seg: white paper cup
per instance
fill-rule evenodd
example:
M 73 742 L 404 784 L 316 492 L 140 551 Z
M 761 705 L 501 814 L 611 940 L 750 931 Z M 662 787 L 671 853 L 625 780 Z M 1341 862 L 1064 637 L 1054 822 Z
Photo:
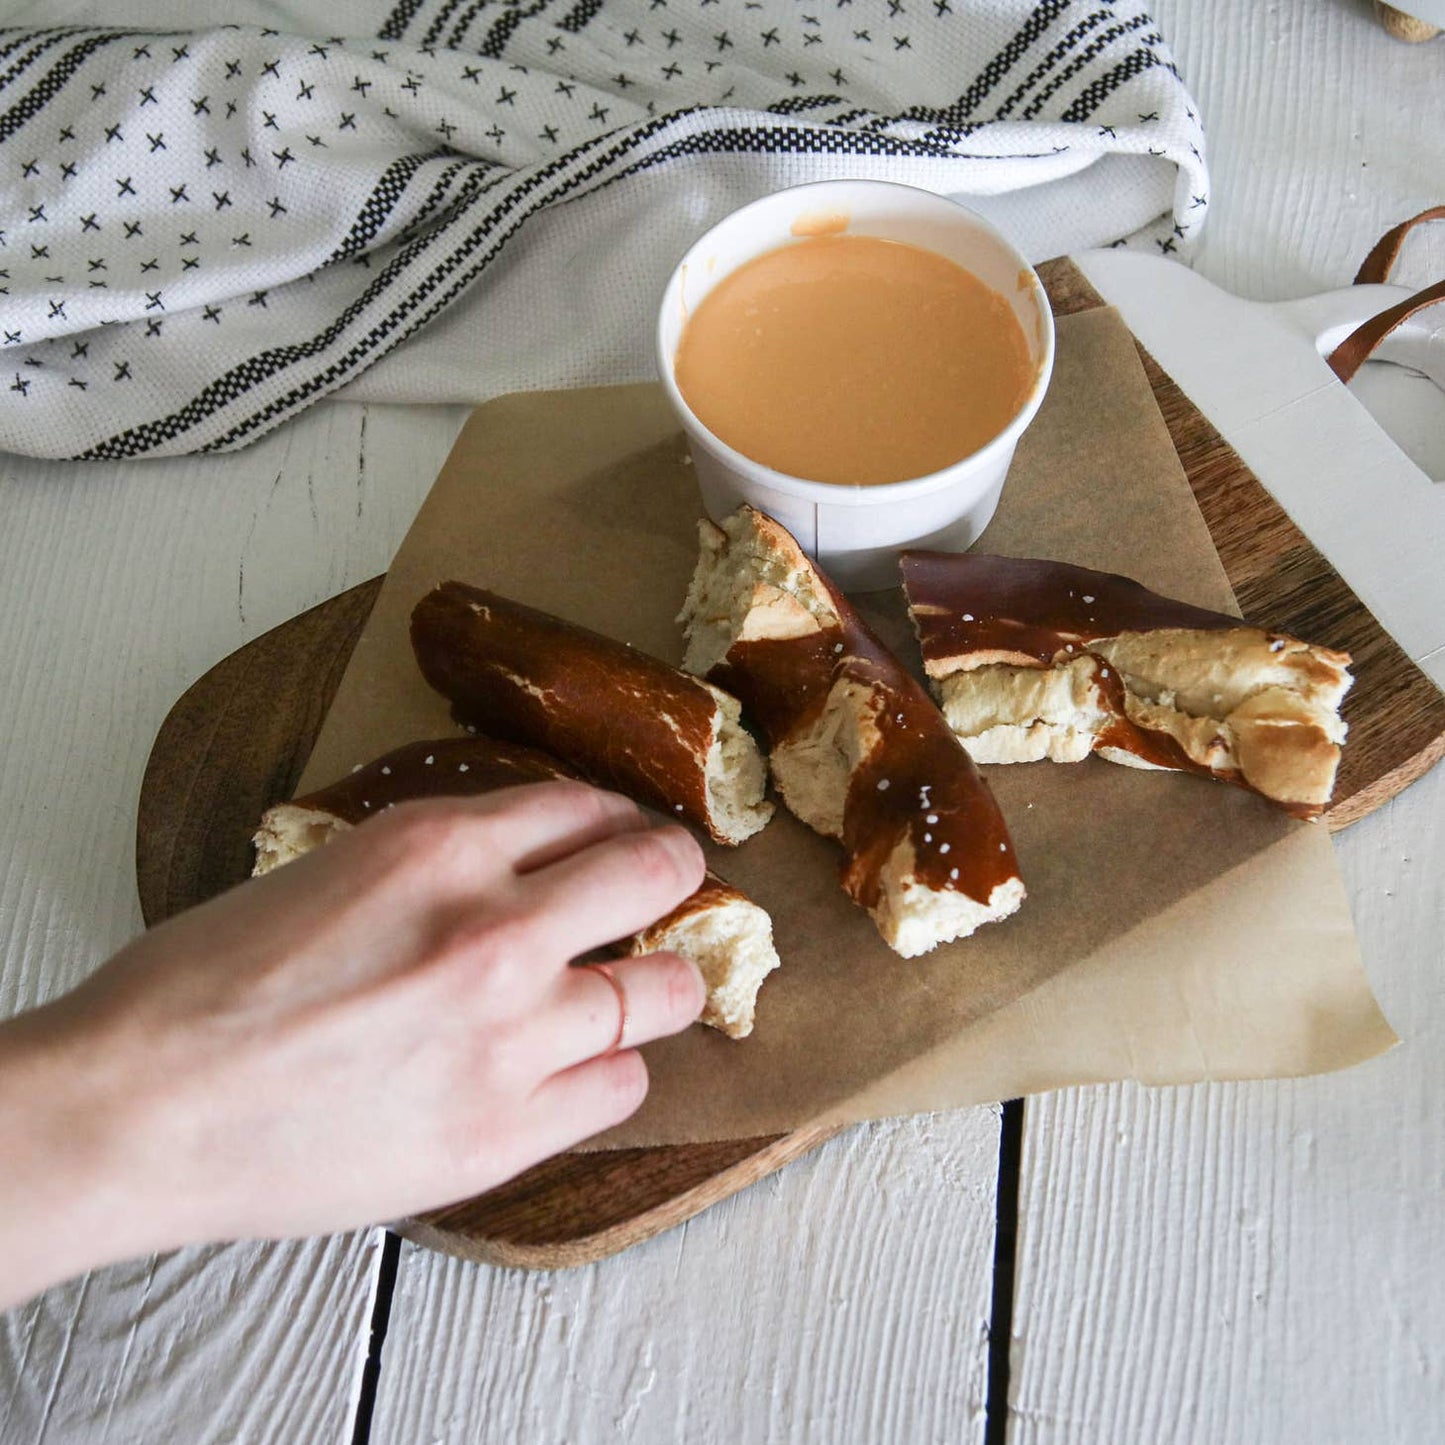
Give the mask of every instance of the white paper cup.
M 1019 437 L 1037 412 L 1051 375 L 1054 352 L 1053 316 L 1039 277 L 1018 251 L 984 218 L 935 193 L 891 182 L 857 180 L 806 184 L 766 196 L 727 216 L 693 245 L 675 269 L 664 293 L 657 329 L 658 363 L 663 386 L 686 432 L 707 512 L 719 521 L 745 501 L 779 520 L 839 585 L 857 591 L 898 585 L 897 554 L 913 545 L 961 551 L 974 542 L 993 515 Z M 1036 378 L 1025 403 L 1006 428 L 984 446 L 945 469 L 914 479 L 867 486 L 836 485 L 793 477 L 752 460 L 723 442 L 700 422 L 675 385 L 675 356 L 686 320 L 718 282 L 755 256 L 806 239 L 797 232 L 827 224 L 829 218 L 847 219 L 845 233 L 904 242 L 937 253 L 967 269 L 1008 301 L 1023 329 Z

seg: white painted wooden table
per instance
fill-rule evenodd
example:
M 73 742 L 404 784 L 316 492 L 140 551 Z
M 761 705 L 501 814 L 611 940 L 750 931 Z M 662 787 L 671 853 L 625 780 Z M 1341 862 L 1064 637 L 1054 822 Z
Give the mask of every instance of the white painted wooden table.
M 1007 1396 L 987 1406 L 999 1142 L 998 1109 L 863 1127 L 679 1230 L 603 1265 L 553 1277 L 476 1268 L 403 1246 L 369 1428 L 372 1441 L 969 1441 L 1289 1441 L 1438 1440 L 1445 1431 L 1445 952 L 1445 770 L 1338 839 L 1369 975 L 1405 1046 L 1360 1070 L 1311 1081 L 1156 1090 L 1125 1086 L 1066 1091 L 1026 1105 L 1011 1336 L 994 1353 L 1010 1369 Z M 132 840 L 135 800 L 149 744 L 170 703 L 207 665 L 290 615 L 384 568 L 461 421 L 460 411 L 325 405 L 241 455 L 209 460 L 80 467 L 6 459 L 0 486 L 0 1008 L 8 1014 L 65 990 L 137 929 Z M 376 1230 L 318 1242 L 193 1250 L 97 1272 L 0 1317 L 0 1441 L 345 1440 L 353 1437 L 382 1252 Z M 1341 286 L 1386 226 L 1445 197 L 1445 41 L 1403 48 L 1376 29 L 1362 0 L 1155 0 L 1155 11 L 1208 122 L 1216 200 L 1196 268 L 1239 295 L 1272 300 Z M 1432 476 L 1445 478 L 1445 428 L 1419 389 L 1399 376 L 1360 385 Z M 1445 236 L 1411 243 L 1401 278 L 1419 284 L 1445 273 Z

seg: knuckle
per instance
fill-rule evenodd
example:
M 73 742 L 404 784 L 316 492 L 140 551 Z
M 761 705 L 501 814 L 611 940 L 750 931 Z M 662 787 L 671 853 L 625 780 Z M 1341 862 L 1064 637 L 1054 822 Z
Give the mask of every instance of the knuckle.
M 590 816 L 601 816 L 618 810 L 624 801 L 619 795 L 610 793 L 578 779 L 559 779 L 546 785 L 567 805 Z
M 511 974 L 525 965 L 533 950 L 528 921 L 524 915 L 515 913 L 492 913 L 482 918 L 470 917 L 455 925 L 442 937 L 437 951 L 441 962 L 459 967 L 471 978 L 483 973 Z
M 493 817 L 508 815 L 530 804 L 545 800 L 556 795 L 559 790 L 567 790 L 577 785 L 565 779 L 536 779 L 515 782 L 488 792 L 477 800 L 476 806 L 482 812 Z
M 534 798 L 546 798 L 581 822 L 595 823 L 629 812 L 640 812 L 636 805 L 618 794 L 605 791 L 580 779 L 572 778 L 558 778 L 553 780 L 527 785 L 525 789 L 513 790 L 518 795 Z
M 660 828 L 622 837 L 619 843 L 628 871 L 636 880 L 649 888 L 683 895 L 695 886 L 690 849 L 697 848 L 689 836 L 675 828 Z
M 568 789 L 567 805 L 578 828 L 586 834 L 596 835 L 642 826 L 643 812 L 636 803 L 620 794 L 604 790 L 587 783 L 575 782 L 557 785 Z
M 472 826 L 466 813 L 449 800 L 426 800 L 399 804 L 378 821 L 378 834 L 383 833 L 392 851 L 393 861 L 403 868 L 417 867 L 429 870 L 459 854 Z

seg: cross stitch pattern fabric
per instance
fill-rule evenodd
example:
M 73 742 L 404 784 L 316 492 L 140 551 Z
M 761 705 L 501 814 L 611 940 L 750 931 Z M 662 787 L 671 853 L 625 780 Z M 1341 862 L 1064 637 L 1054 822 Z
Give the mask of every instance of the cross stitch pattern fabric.
M 1201 122 L 1148 11 L 1129 0 L 407 0 L 397 4 L 147 4 L 105 6 L 106 29 L 80 23 L 101 7 L 31 5 L 25 18 L 66 21 L 0 32 L 0 448 L 43 457 L 117 458 L 239 448 L 326 395 L 405 402 L 479 401 L 506 390 L 644 379 L 651 374 L 652 315 L 668 271 L 697 234 L 736 205 L 788 184 L 846 176 L 893 179 L 957 196 L 995 218 L 1034 260 L 1099 243 L 1182 254 L 1202 224 L 1209 198 Z

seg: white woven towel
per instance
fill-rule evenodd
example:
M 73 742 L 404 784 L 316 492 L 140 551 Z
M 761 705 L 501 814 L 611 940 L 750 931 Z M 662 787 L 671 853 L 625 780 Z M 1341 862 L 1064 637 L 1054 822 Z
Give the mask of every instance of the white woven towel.
M 1148 12 L 1126 0 L 405 0 L 387 15 L 371 4 L 287 6 L 289 33 L 275 28 L 278 5 L 236 0 L 224 14 L 270 21 L 172 33 L 73 26 L 0 32 L 0 448 L 46 457 L 125 457 L 240 447 L 327 394 L 401 401 L 480 400 L 505 390 L 647 377 L 652 314 L 666 273 L 694 236 L 731 207 L 785 184 L 840 176 L 887 177 L 966 197 L 997 219 L 1033 258 L 1123 240 L 1169 254 L 1184 250 L 1205 217 L 1208 195 L 1200 121 Z M 363 12 L 368 34 L 329 37 L 334 28 Z

